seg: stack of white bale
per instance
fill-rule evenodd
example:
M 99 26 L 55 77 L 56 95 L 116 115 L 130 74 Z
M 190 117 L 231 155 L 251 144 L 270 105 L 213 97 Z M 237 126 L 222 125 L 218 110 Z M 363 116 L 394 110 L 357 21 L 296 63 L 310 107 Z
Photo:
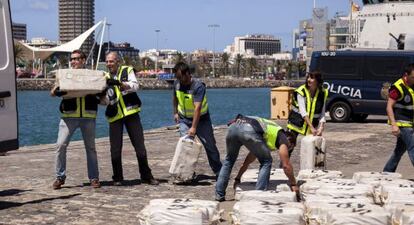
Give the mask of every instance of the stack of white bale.
M 354 174 L 353 179 L 359 183 L 371 185 L 374 190 L 374 198 L 376 203 L 383 206 L 387 213 L 391 214 L 391 220 L 390 224 L 397 225 L 403 225 L 414 224 L 414 182 L 409 180 L 402 179 L 402 175 L 398 173 L 378 172 L 358 172 Z
M 101 93 L 106 87 L 106 79 L 103 71 L 96 70 L 82 69 L 59 69 L 57 73 L 56 79 L 61 91 L 66 91 L 67 93 L 63 98 L 72 97 L 81 97 L 85 96 L 89 94 L 94 94 Z
M 220 211 L 218 202 L 213 201 L 190 199 L 154 199 L 138 214 L 138 218 L 141 225 L 196 225 L 219 224 L 222 212 Z
M 301 225 L 305 225 L 304 214 L 304 207 L 302 203 L 298 203 L 297 200 L 296 193 L 292 192 L 287 184 L 288 180 L 282 169 L 274 169 L 271 171 L 269 187 L 267 191 L 254 190 L 257 180 L 259 169 L 250 169 L 243 174 L 240 185 L 236 188 L 235 199 L 239 201 L 234 206 L 231 215 L 233 224 L 253 225 L 254 224 L 280 225 L 284 224 Z
M 409 180 L 401 179 L 386 179 L 388 180 L 383 180 L 376 186 L 377 190 L 376 193 L 381 203 L 386 210 L 392 214 L 392 225 L 403 225 L 414 224 L 414 182 Z
M 368 184 L 361 184 L 352 179 L 334 178 L 336 177 L 324 178 L 324 174 L 320 173 L 322 178 L 311 178 L 318 176 L 312 175 L 316 172 L 303 171 L 301 178 L 307 182 L 299 187 L 305 204 L 305 216 L 307 223 L 312 225 L 331 224 L 331 225 L 338 224 L 382 224 L 386 225 L 390 223 L 391 214 L 381 207 L 375 204 L 373 200 L 374 190 L 372 186 Z M 339 171 L 334 172 L 326 172 L 325 174 L 333 174 L 340 175 Z

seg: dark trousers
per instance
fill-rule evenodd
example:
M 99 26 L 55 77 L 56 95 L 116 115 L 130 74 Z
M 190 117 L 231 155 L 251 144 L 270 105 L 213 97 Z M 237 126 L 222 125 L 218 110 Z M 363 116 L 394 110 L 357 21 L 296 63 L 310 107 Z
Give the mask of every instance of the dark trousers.
M 141 123 L 139 114 L 137 113 L 125 117 L 119 120 L 110 123 L 109 131 L 111 156 L 113 172 L 113 177 L 112 177 L 114 181 L 123 181 L 122 155 L 123 133 L 123 128 L 125 124 L 125 126 L 132 144 L 136 153 L 140 175 L 141 175 L 141 179 L 148 179 L 152 178 L 152 174 L 148 164 L 147 154 L 144 142 L 143 128 Z

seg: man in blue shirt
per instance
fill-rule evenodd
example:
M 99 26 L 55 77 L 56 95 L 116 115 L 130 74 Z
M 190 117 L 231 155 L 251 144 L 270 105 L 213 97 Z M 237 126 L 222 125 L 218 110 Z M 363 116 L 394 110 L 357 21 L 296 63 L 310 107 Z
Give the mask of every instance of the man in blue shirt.
M 222 164 L 221 164 L 219 152 L 216 146 L 216 142 L 214 137 L 212 125 L 208 109 L 205 84 L 198 80 L 192 79 L 189 66 L 186 63 L 180 62 L 175 65 L 173 70 L 177 79 L 174 83 L 173 105 L 175 122 L 179 124 L 180 135 L 183 136 L 187 135 L 191 137 L 197 136 L 205 148 L 210 166 L 217 177 L 220 171 Z

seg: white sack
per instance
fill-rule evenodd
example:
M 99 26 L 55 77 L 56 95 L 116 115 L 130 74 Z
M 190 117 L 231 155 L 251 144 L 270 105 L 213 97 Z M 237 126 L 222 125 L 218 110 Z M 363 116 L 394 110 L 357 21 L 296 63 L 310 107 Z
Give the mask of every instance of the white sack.
M 355 225 L 386 225 L 390 224 L 391 220 L 391 214 L 381 207 L 376 205 L 364 205 L 359 203 L 357 204 L 342 204 L 335 208 L 333 207 L 327 210 L 326 224 L 333 225 L 346 225 L 350 224 Z
M 355 172 L 353 176 L 353 179 L 357 182 L 359 182 L 365 179 L 372 179 L 379 178 L 384 179 L 389 178 L 393 179 L 402 178 L 402 175 L 398 173 L 382 172 Z
M 305 225 L 304 216 L 304 209 L 303 204 L 299 203 L 291 202 L 286 203 L 282 202 L 278 203 L 272 203 L 260 201 L 244 201 L 242 202 L 236 202 L 233 208 L 233 213 L 231 213 L 233 224 L 242 225 L 287 225 L 285 224 L 294 225 Z
M 341 178 L 343 175 L 341 171 L 327 170 L 312 170 L 308 169 L 310 170 L 300 170 L 297 177 L 297 180 L 319 179 L 327 178 L 325 179 L 332 178 Z
M 221 217 L 218 202 L 212 201 L 192 199 L 153 199 L 138 215 L 139 221 L 141 225 L 197 225 L 218 224 Z
M 202 144 L 197 141 L 197 139 L 193 140 L 186 136 L 182 136 L 179 140 L 177 144 L 174 156 L 172 160 L 171 165 L 169 171 L 170 175 L 178 182 L 184 182 L 192 180 L 197 164 L 198 158 L 202 148 Z
M 241 178 L 241 182 L 256 182 L 258 177 L 259 169 L 247 169 L 243 174 Z M 270 176 L 270 180 L 288 180 L 287 176 L 285 174 L 283 169 L 271 169 Z
M 325 169 L 326 167 L 326 142 L 324 138 L 320 136 L 315 136 L 310 135 L 303 137 L 301 141 L 300 154 L 300 170 L 311 169 Z
M 275 191 L 269 191 L 254 190 L 250 191 L 245 191 L 238 193 L 235 197 L 236 200 L 241 201 L 268 201 L 273 203 L 276 202 L 297 202 L 296 193 L 291 191 L 285 191 L 281 192 Z
M 414 224 L 414 204 L 397 204 L 393 205 L 390 205 L 384 206 L 388 212 L 389 211 L 392 215 L 392 225 L 410 225 Z

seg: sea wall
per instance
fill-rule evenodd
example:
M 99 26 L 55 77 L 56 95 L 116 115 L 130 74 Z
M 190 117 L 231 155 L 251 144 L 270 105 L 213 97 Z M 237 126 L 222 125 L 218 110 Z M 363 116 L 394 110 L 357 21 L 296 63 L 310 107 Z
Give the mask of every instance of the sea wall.
M 298 86 L 303 83 L 303 81 L 291 80 L 254 80 L 232 79 L 200 79 L 205 83 L 207 87 L 212 88 L 265 88 L 283 86 L 290 86 L 294 87 Z M 54 86 L 55 80 L 53 79 L 17 79 L 17 90 L 49 90 Z M 153 90 L 158 89 L 171 89 L 173 82 L 171 79 L 170 81 L 154 79 L 146 79 L 138 79 L 141 89 Z

